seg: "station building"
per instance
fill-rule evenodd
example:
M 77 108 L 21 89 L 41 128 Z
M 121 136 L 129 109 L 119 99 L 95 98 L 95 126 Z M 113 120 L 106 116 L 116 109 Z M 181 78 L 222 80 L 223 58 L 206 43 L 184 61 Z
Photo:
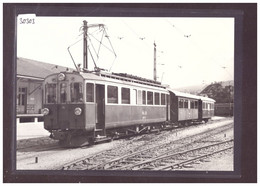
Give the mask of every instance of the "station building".
M 17 85 L 16 96 L 17 94 L 16 109 L 17 123 L 30 122 L 37 122 L 43 120 L 43 116 L 41 113 L 43 102 L 43 91 L 42 86 L 44 78 L 49 75 L 53 73 L 57 73 L 63 71 L 69 70 L 68 68 L 38 61 L 22 58 L 18 57 L 17 60 L 17 72 L 16 77 Z

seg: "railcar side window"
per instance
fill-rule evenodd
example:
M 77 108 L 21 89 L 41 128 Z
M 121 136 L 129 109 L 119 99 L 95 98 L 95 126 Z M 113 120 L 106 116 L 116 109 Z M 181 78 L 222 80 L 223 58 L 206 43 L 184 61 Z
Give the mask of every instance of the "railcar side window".
M 87 88 L 86 93 L 86 101 L 89 102 L 94 102 L 94 84 L 92 83 L 87 83 L 86 90 Z
M 145 105 L 146 105 L 146 91 L 142 91 L 142 104 Z
M 149 105 L 153 105 L 153 92 L 147 91 L 147 104 Z
M 184 103 L 183 99 L 179 99 L 179 108 L 184 108 L 183 103 Z
M 133 103 L 132 104 L 136 105 L 137 103 L 137 90 L 135 89 L 133 89 L 133 93 L 131 94 L 133 94 L 133 98 L 131 99 L 133 99 Z
M 60 103 L 65 103 L 67 99 L 67 84 L 65 83 L 61 83 L 60 86 Z
M 184 103 L 184 108 L 188 108 L 188 100 L 185 100 Z
M 121 100 L 122 98 L 121 103 L 124 104 L 130 104 L 130 89 L 128 88 L 121 88 Z
M 161 96 L 161 105 L 166 105 L 165 98 L 165 94 L 162 93 Z
M 57 98 L 56 93 L 56 84 L 46 84 L 45 88 L 46 92 L 45 91 L 46 95 L 46 103 L 56 103 Z
M 138 90 L 138 95 L 136 96 L 138 96 L 137 100 L 137 104 L 140 105 L 142 104 L 142 94 L 141 90 Z
M 114 86 L 107 86 L 107 96 L 108 100 L 107 98 L 108 103 L 118 103 L 118 87 Z
M 155 105 L 159 105 L 160 103 L 159 98 L 160 100 L 160 94 L 159 93 L 155 93 Z
M 79 102 L 83 102 L 83 94 L 82 87 L 82 83 L 71 83 L 71 102 L 77 102 L 75 103 Z

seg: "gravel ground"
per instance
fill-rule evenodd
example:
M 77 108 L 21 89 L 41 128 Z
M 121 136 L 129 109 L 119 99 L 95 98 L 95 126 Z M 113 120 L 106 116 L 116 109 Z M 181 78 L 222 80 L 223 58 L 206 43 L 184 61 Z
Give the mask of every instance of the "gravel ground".
M 124 139 L 113 141 L 108 143 L 93 145 L 95 146 L 81 148 L 71 149 L 56 149 L 45 151 L 31 149 L 23 149 L 30 146 L 39 145 L 43 145 L 47 146 L 49 145 L 53 145 L 57 142 L 48 138 L 44 132 L 40 136 L 40 138 L 29 138 L 17 141 L 17 170 L 50 170 L 69 162 L 82 157 L 100 152 L 107 149 L 114 148 L 125 143 L 127 141 L 132 139 Z M 233 154 L 232 152 L 223 156 L 218 157 L 218 156 L 211 157 L 211 161 L 204 164 L 203 165 L 199 164 L 196 166 L 202 166 L 195 169 L 196 170 L 215 170 L 213 169 L 222 170 L 229 170 L 233 169 Z M 206 124 L 202 124 L 195 127 L 188 128 L 181 132 L 177 132 L 175 136 L 176 139 L 179 139 L 183 137 L 202 132 L 203 131 L 227 124 L 227 122 L 232 122 L 233 118 L 224 119 L 222 118 L 214 118 L 215 122 Z M 35 158 L 38 157 L 38 163 L 35 163 Z M 228 162 L 224 164 L 227 168 L 223 166 L 223 162 Z

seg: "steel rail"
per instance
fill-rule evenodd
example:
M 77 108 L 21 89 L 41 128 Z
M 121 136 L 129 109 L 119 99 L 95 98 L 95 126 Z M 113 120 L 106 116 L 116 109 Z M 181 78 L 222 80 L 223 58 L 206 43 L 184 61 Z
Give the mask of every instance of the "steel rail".
M 127 158 L 133 157 L 137 155 L 141 154 L 145 152 L 153 151 L 157 149 L 165 148 L 170 145 L 173 144 L 177 144 L 175 143 L 181 142 L 185 139 L 192 138 L 196 136 L 198 136 L 198 134 L 194 134 L 196 135 L 188 136 L 188 137 L 173 141 L 170 142 L 165 144 L 161 144 L 156 146 L 154 146 L 150 148 L 141 150 L 142 151 L 135 152 L 131 154 L 124 155 L 120 157 L 113 159 L 104 163 L 103 163 L 91 168 L 91 170 L 96 169 L 101 169 L 105 167 L 107 165 L 111 165 L 109 164 L 115 163 Z M 207 134 L 207 137 L 203 136 L 198 139 L 195 140 L 182 146 L 175 148 L 174 148 L 170 151 L 163 153 L 163 155 L 177 150 L 185 147 L 195 142 L 208 137 L 211 136 L 212 136 L 212 134 L 208 134 L 208 132 L 211 132 L 216 130 L 217 129 L 213 129 L 209 131 L 205 131 L 205 132 L 201 134 L 201 132 L 199 135 Z M 228 130 L 233 127 L 228 126 L 226 130 L 226 128 L 222 130 L 217 132 L 215 135 L 216 135 L 224 131 Z M 106 169 L 109 169 L 111 167 L 106 167 Z M 124 168 L 126 167 L 122 167 L 120 168 Z M 112 166 L 114 166 L 113 164 Z M 120 169 L 119 167 L 118 169 Z

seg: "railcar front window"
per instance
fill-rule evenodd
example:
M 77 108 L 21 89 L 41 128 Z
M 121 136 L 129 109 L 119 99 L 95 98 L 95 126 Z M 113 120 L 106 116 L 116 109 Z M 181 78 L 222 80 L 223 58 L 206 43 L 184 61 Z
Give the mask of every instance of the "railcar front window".
M 46 84 L 45 88 L 46 92 L 45 91 L 46 97 L 46 103 L 56 103 L 57 97 L 56 88 L 56 84 Z
M 71 83 L 71 102 L 78 103 L 83 102 L 83 94 L 82 83 Z
M 87 102 L 94 102 L 94 84 L 92 83 L 87 83 L 87 88 L 86 86 L 87 91 L 86 89 L 87 97 Z
M 108 86 L 107 89 L 107 97 L 108 99 L 107 98 L 108 103 L 118 103 L 118 87 L 114 86 Z

